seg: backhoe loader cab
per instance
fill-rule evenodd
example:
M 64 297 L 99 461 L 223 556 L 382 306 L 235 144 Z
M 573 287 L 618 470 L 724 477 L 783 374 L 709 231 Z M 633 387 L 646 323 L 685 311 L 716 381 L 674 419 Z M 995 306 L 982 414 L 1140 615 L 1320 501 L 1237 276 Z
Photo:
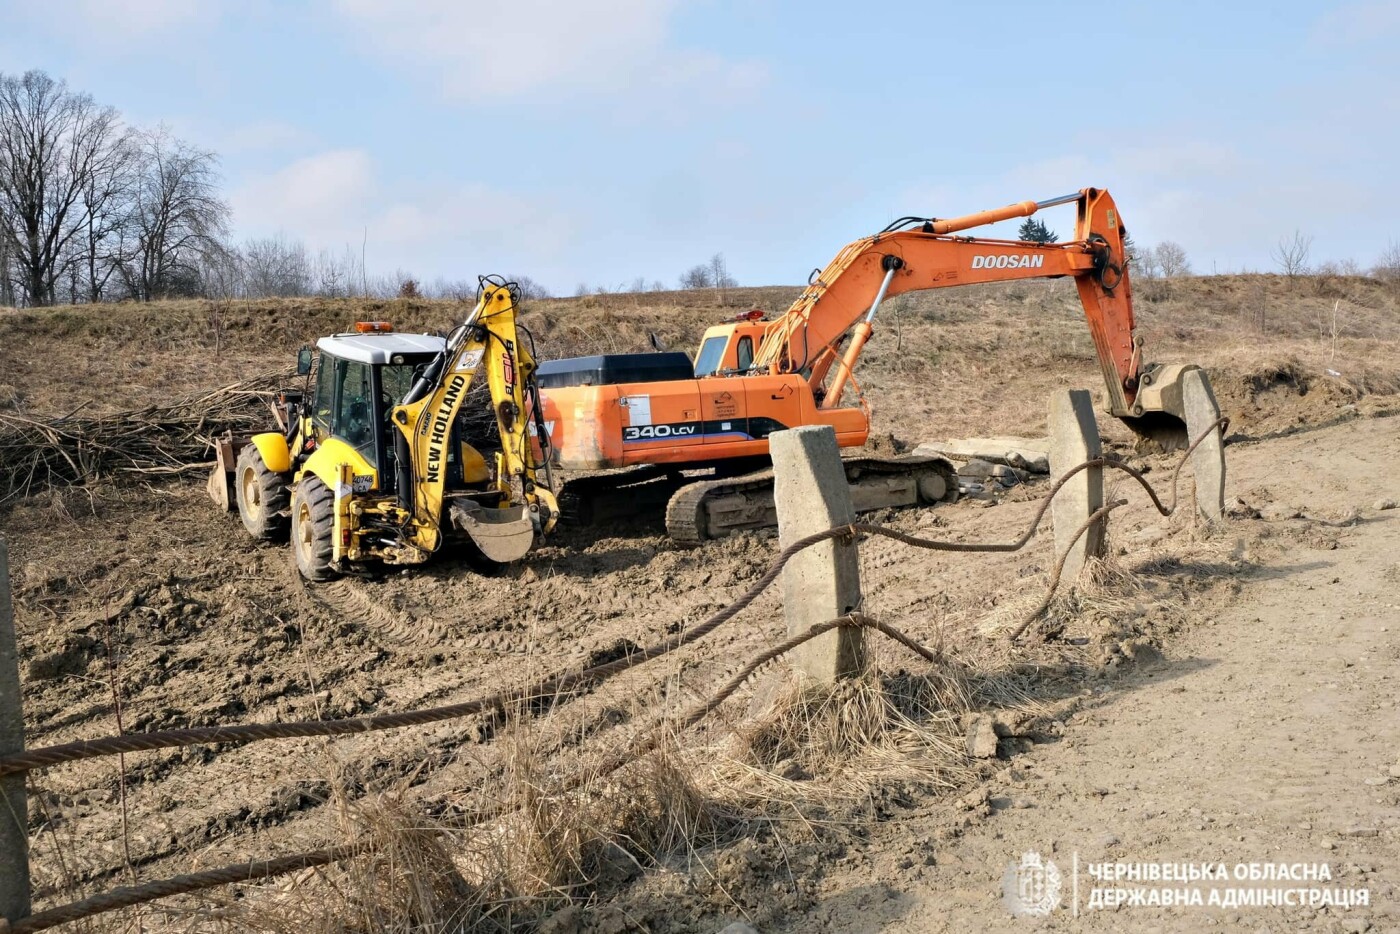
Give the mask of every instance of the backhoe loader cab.
M 290 538 L 296 565 L 307 579 L 324 580 L 343 572 L 348 564 L 375 560 L 392 565 L 424 562 L 452 537 L 466 538 L 484 558 L 500 564 L 519 559 L 554 523 L 558 509 L 551 492 L 534 481 L 537 463 L 526 430 L 526 400 L 535 398 L 535 361 L 521 341 L 515 325 L 515 286 L 483 278 L 480 297 L 468 320 L 447 336 L 398 334 L 386 322 L 361 322 L 354 332 L 322 337 L 317 343 L 318 359 L 304 392 L 283 392 L 272 408 L 279 428 L 242 441 L 220 438 L 217 464 L 208 484 L 212 498 L 227 511 L 236 508 L 246 529 L 257 540 Z M 475 377 L 483 375 L 490 392 L 490 407 L 468 398 Z M 304 352 L 297 368 L 304 372 Z
M 435 336 L 391 333 L 343 333 L 318 340 L 319 361 L 309 395 L 307 435 L 312 447 L 325 440 L 347 445 L 355 454 L 352 463 L 363 487 L 367 482 L 369 489 L 391 491 L 394 487 L 394 442 L 388 413 L 410 390 L 415 377 L 445 348 L 445 339 Z

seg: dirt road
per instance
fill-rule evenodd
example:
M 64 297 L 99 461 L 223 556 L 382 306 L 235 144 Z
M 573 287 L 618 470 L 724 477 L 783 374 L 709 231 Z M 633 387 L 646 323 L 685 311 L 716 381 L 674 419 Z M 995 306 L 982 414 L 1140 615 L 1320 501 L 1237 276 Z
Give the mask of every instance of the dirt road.
M 987 798 L 950 827 L 942 812 L 881 824 L 851 870 L 828 875 L 818 906 L 783 931 L 1093 930 L 1400 931 L 1400 510 L 1376 510 L 1379 499 L 1400 497 L 1400 481 L 1390 464 L 1400 446 L 1400 418 L 1376 419 L 1230 449 L 1230 492 L 1273 517 L 1298 509 L 1309 518 L 1264 520 L 1260 538 L 1240 537 L 1257 562 L 1236 598 L 1165 646 L 1164 656 L 1095 691 L 1068 720 L 1063 738 L 1018 757 L 964 803 Z M 1091 889 L 1116 887 L 1093 880 L 1087 867 L 1103 863 L 1226 864 L 1232 878 L 1194 887 L 1365 889 L 1370 906 L 1319 910 L 1301 907 L 1121 907 L 1089 911 Z M 1028 850 L 1056 863 L 1061 875 L 1061 904 L 1047 917 L 1014 917 L 1003 901 L 1003 873 Z M 1326 864 L 1332 882 L 1240 882 L 1233 879 L 1240 863 Z

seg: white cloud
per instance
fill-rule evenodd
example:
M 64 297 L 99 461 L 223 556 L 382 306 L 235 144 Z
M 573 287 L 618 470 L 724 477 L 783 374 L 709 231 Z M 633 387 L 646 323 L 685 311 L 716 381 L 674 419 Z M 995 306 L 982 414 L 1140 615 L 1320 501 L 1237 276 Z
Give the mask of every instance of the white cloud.
M 1312 32 L 1314 40 L 1326 45 L 1347 45 L 1374 42 L 1378 40 L 1393 41 L 1396 34 L 1400 32 L 1400 0 L 1362 0 L 1343 5 L 1322 15 L 1314 24 Z
M 1197 272 L 1269 271 L 1275 267 L 1268 253 L 1280 238 L 1298 229 L 1316 235 L 1318 253 L 1339 257 L 1365 255 L 1366 246 L 1357 230 L 1373 224 L 1382 211 L 1365 178 L 1352 178 L 1345 166 L 1302 169 L 1295 162 L 1279 162 L 1267 139 L 1254 150 L 1179 136 L 1168 136 L 1131 146 L 1103 149 L 1028 163 L 983 176 L 967 184 L 941 184 L 905 190 L 897 214 L 927 212 L 947 217 L 992 208 L 1014 201 L 1043 199 L 1068 193 L 1090 184 L 1111 190 L 1128 230 L 1141 246 L 1172 239 L 1185 247 Z M 1074 236 L 1073 208 L 1059 207 L 1044 212 L 1043 219 L 1065 240 Z M 968 232 L 978 236 L 1012 237 L 1020 219 Z
M 37 27 L 77 39 L 84 44 L 110 46 L 133 40 L 168 34 L 193 27 L 206 27 L 217 21 L 224 13 L 224 0 L 13 0 L 11 9 Z
M 761 64 L 731 61 L 713 53 L 676 47 L 671 40 L 670 21 L 682 0 L 515 0 L 509 3 L 470 3 L 459 0 L 409 0 L 389 5 L 378 0 L 332 0 L 346 25 L 365 47 L 391 65 L 423 74 L 446 97 L 472 102 L 496 101 L 548 90 L 589 93 L 629 91 L 663 95 L 706 89 L 709 93 L 738 93 L 750 90 L 766 76 Z
M 299 159 L 271 174 L 252 179 L 234 191 L 230 198 L 235 220 L 240 228 L 267 232 L 281 230 L 323 245 L 344 241 L 368 222 L 370 213 L 365 208 L 374 200 L 376 189 L 371 158 L 363 150 L 335 150 Z
M 380 180 L 374 162 L 364 150 L 352 149 L 325 152 L 294 161 L 275 172 L 248 180 L 230 196 L 239 237 L 283 233 L 315 250 L 339 251 L 348 246 L 358 249 L 366 237 L 370 273 L 400 268 L 428 277 L 444 274 L 465 278 L 479 273 L 529 271 L 547 267 L 567 254 L 574 244 L 575 225 L 549 200 L 495 189 L 481 183 L 453 181 L 389 184 Z

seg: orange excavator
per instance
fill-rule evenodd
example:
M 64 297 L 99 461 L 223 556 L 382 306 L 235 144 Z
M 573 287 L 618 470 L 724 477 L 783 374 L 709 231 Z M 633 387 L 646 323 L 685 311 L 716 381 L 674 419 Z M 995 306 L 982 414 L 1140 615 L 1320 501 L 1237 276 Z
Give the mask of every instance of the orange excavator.
M 844 247 L 825 268 L 814 272 L 802 294 L 784 314 L 769 322 L 759 311 L 707 329 L 693 363 L 684 353 L 621 354 L 550 361 L 540 365 L 538 377 L 554 461 L 563 469 L 619 472 L 570 480 L 559 498 L 565 517 L 594 522 L 616 515 L 618 502 L 631 512 L 665 500 L 667 530 L 675 539 L 695 541 L 776 524 L 767 438 L 772 432 L 805 425 L 831 425 L 842 448 L 861 447 L 870 433 L 870 408 L 853 374 L 883 301 L 905 292 L 1020 279 L 1072 277 L 1076 283 L 1105 380 L 1107 409 L 1157 449 L 1170 450 L 1186 446 L 1180 377 L 1195 366 L 1144 363 L 1142 338 L 1136 335 L 1121 216 L 1106 189 L 1085 188 L 1078 193 L 949 219 L 907 217 Z M 955 500 L 959 488 L 951 464 L 940 457 L 844 457 L 856 510 Z M 1074 240 L 1048 243 L 959 236 L 959 232 L 1071 202 L 1079 207 Z

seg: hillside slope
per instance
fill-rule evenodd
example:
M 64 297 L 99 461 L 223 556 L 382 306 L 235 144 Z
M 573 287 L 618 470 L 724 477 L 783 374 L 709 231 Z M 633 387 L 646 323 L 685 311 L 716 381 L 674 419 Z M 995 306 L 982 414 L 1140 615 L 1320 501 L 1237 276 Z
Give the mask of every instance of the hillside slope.
M 386 318 L 405 331 L 446 331 L 467 309 L 452 302 L 280 299 L 230 302 L 192 301 L 0 311 L 0 410 L 59 415 L 86 406 L 98 410 L 142 405 L 159 396 L 223 385 L 256 373 L 290 369 L 296 348 L 363 318 Z M 1400 291 L 1367 278 L 1233 276 L 1145 281 L 1136 290 L 1136 310 L 1150 360 L 1201 363 L 1215 372 L 1215 384 L 1239 431 L 1255 434 L 1288 429 L 1298 399 L 1307 395 L 1305 421 L 1333 417 L 1366 398 L 1400 392 Z M 904 438 L 927 434 L 1042 433 L 1044 392 L 1060 386 L 1099 387 L 1101 379 L 1073 284 L 1067 281 L 1034 281 L 907 294 L 887 303 L 857 375 L 875 409 L 875 433 Z M 707 291 L 613 294 L 530 302 L 523 317 L 545 358 L 604 352 L 650 351 L 650 334 L 673 348 L 693 350 L 704 327 L 755 306 L 780 314 L 800 290 L 777 287 Z M 1289 397 L 1288 414 L 1276 411 L 1278 397 Z

